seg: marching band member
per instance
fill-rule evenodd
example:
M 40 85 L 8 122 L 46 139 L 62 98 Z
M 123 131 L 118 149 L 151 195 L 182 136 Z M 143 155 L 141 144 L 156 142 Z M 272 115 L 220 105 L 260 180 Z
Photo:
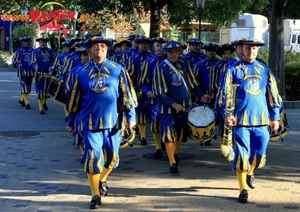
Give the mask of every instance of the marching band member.
M 87 174 L 89 183 L 91 189 L 92 197 L 90 204 L 91 209 L 99 208 L 101 204 L 101 200 L 99 186 L 101 191 L 106 191 L 102 195 L 106 195 L 107 191 L 106 179 L 113 168 L 118 166 L 118 157 L 120 143 L 121 127 L 124 112 L 127 122 L 127 128 L 131 130 L 135 125 L 136 120 L 134 107 L 136 106 L 134 101 L 135 97 L 135 92 L 130 90 L 131 82 L 126 71 L 118 64 L 106 58 L 108 47 L 112 45 L 111 41 L 100 36 L 91 39 L 90 44 L 90 52 L 92 60 L 78 70 L 78 75 L 73 85 L 67 105 L 68 111 L 75 113 L 80 112 L 84 139 L 85 151 L 84 169 Z M 66 127 L 70 133 L 75 129 L 73 125 Z M 68 122 L 74 124 L 74 120 Z M 104 158 L 106 160 L 104 165 Z
M 210 87 L 211 91 L 210 92 L 214 94 L 215 98 L 214 108 L 215 108 L 217 112 L 217 116 L 216 118 L 219 126 L 218 133 L 219 135 L 223 135 L 224 119 L 224 111 L 223 109 L 219 107 L 218 103 L 220 99 L 223 99 L 220 96 L 221 93 L 222 95 L 221 86 L 227 66 L 227 62 L 231 59 L 231 56 L 235 49 L 231 44 L 224 44 L 216 48 L 216 54 L 218 55 L 222 58 L 213 68 L 213 70 L 210 76 Z
M 154 46 L 155 55 L 145 60 L 142 64 L 141 71 L 139 75 L 138 82 L 139 86 L 147 97 L 147 104 L 149 108 L 150 118 L 150 122 L 151 126 L 150 129 L 152 133 L 155 142 L 156 148 L 154 155 L 155 158 L 162 158 L 162 146 L 160 136 L 160 131 L 159 126 L 160 128 L 159 104 L 158 99 L 154 97 L 152 90 L 152 78 L 154 70 L 160 62 L 161 62 L 165 59 L 165 55 L 162 50 L 162 44 L 167 41 L 163 38 L 152 38 L 151 41 Z
M 60 75 L 60 80 L 64 85 L 66 94 L 68 95 L 69 90 L 70 92 L 67 80 L 70 72 L 73 68 L 81 64 L 81 59 L 79 51 L 78 51 L 85 43 L 84 39 L 78 37 L 71 40 L 71 44 L 72 42 L 73 44 L 71 48 L 75 50 L 66 56 L 64 65 L 63 70 Z M 67 123 L 69 114 L 65 107 L 64 106 L 65 118 L 65 120 Z
M 81 40 L 76 42 L 75 42 L 72 47 L 73 48 L 75 48 L 75 50 L 71 52 L 73 53 L 67 55 L 62 73 L 60 76 L 60 80 L 65 83 L 66 80 L 71 69 L 75 67 L 81 63 L 80 53 L 78 51 L 82 45 L 83 46 L 85 43 L 86 42 L 82 39 L 77 38 L 77 40 Z M 74 42 L 73 40 L 72 42 Z
M 75 130 L 74 135 L 75 133 L 74 140 L 74 144 L 76 144 L 79 148 L 81 153 L 81 157 L 80 159 L 81 163 L 84 163 L 84 147 L 83 138 L 80 122 L 81 124 L 81 119 L 80 112 L 78 113 L 71 113 L 73 112 L 69 113 L 68 121 L 72 121 L 75 119 L 75 123 L 69 123 L 68 126 L 72 126 L 73 125 L 75 126 Z M 77 75 L 78 75 L 78 70 L 84 70 L 84 65 L 85 65 L 89 62 L 90 58 L 89 57 L 88 50 L 86 47 L 82 47 L 78 50 L 77 50 L 80 55 L 81 59 L 81 64 L 78 65 L 71 70 L 69 75 L 68 76 L 67 83 L 70 90 L 72 90 L 73 85 Z M 74 117 L 71 116 L 75 116 L 75 117 L 74 119 Z
M 113 58 L 117 53 L 113 47 L 114 46 L 110 46 L 108 49 L 107 56 L 108 59 L 112 60 Z M 116 41 L 111 39 L 112 42 L 114 42 Z
M 129 49 L 132 45 L 131 41 L 129 40 L 123 40 L 117 44 L 120 46 L 120 51 L 114 56 L 113 61 L 114 61 L 124 66 L 123 61 L 124 54 L 122 53 L 124 53 L 129 50 Z
M 64 67 L 65 60 L 68 54 L 71 53 L 71 47 L 72 45 L 71 40 L 65 40 L 62 44 L 62 45 L 64 48 L 64 52 L 60 53 L 57 57 L 53 65 L 50 67 L 49 74 L 55 76 L 59 76 L 61 73 Z
M 56 55 L 55 51 L 47 47 L 46 46 L 46 45 L 49 40 L 50 39 L 42 37 L 35 40 L 40 43 L 38 44 L 41 46 L 33 50 L 32 54 L 31 63 L 31 67 L 33 68 L 34 72 L 35 84 L 38 101 L 39 109 L 41 115 L 45 115 L 45 110 L 48 110 L 48 105 L 47 107 L 46 101 L 47 97 L 44 92 L 44 86 L 45 78 L 41 76 L 49 73 L 49 68 L 51 67 L 55 60 L 57 55 Z
M 206 58 L 206 55 L 200 52 L 200 50 L 202 43 L 199 39 L 195 38 L 190 38 L 187 43 L 189 44 L 189 52 L 183 56 L 183 58 L 189 61 L 192 69 L 193 71 L 194 66 L 197 62 L 201 61 Z
M 178 152 L 182 142 L 187 142 L 187 114 L 186 110 L 189 105 L 189 92 L 190 88 L 203 102 L 209 102 L 210 98 L 209 95 L 205 94 L 201 91 L 188 62 L 180 57 L 180 52 L 182 47 L 181 43 L 174 41 L 167 42 L 163 48 L 167 55 L 167 59 L 163 60 L 154 71 L 152 88 L 154 96 L 155 97 L 159 98 L 161 118 L 161 139 L 165 144 L 169 161 L 170 169 L 170 173 L 177 174 L 179 161 L 178 158 Z
M 130 40 L 131 42 L 131 48 L 130 48 L 122 53 L 122 59 L 120 60 L 120 64 L 125 67 L 127 64 L 129 57 L 138 52 L 139 50 L 138 43 L 136 41 L 136 37 L 137 39 L 138 35 L 135 35 L 133 34 L 128 37 L 129 42 Z
M 28 94 L 30 95 L 33 76 L 33 72 L 31 66 L 30 68 L 31 55 L 33 50 L 34 49 L 30 47 L 30 43 L 31 39 L 29 36 L 24 36 L 20 38 L 20 40 L 22 45 L 23 46 L 18 49 L 15 52 L 12 60 L 12 64 L 16 67 L 18 71 L 18 75 L 20 83 L 21 89 L 21 94 L 22 94 L 19 100 L 19 102 L 21 105 L 26 107 L 26 109 L 30 109 Z
M 137 78 L 141 71 L 141 66 L 143 61 L 152 56 L 153 54 L 148 51 L 148 43 L 150 43 L 150 39 L 148 37 L 144 36 L 138 36 L 135 41 L 138 45 L 139 51 L 131 56 L 130 56 L 126 65 L 125 68 L 128 72 L 132 81 L 134 86 L 137 87 Z M 140 134 L 140 137 L 141 145 L 147 145 L 146 134 L 146 128 L 149 121 L 149 111 L 146 105 L 147 98 L 146 94 L 142 92 L 139 96 L 138 99 L 138 107 L 136 108 L 137 118 L 138 129 Z
M 216 65 L 219 61 L 218 57 L 217 59 L 216 56 L 216 49 L 218 46 L 217 44 L 213 43 L 205 43 L 203 47 L 205 50 L 207 57 L 201 61 L 197 62 L 195 66 L 194 67 L 194 73 L 197 80 L 199 81 L 200 85 L 200 89 L 206 94 L 213 95 L 210 97 L 214 98 L 213 94 L 211 94 L 210 89 L 210 77 L 212 73 L 214 65 Z
M 216 49 L 218 45 L 214 43 L 209 42 L 211 43 L 205 43 L 203 47 L 205 50 L 207 57 L 201 61 L 197 62 L 195 66 L 194 65 L 194 70 L 195 78 L 199 81 L 200 85 L 200 89 L 206 94 L 211 95 L 212 101 L 209 105 L 210 106 L 212 110 L 214 106 L 213 103 L 215 98 L 214 94 L 209 91 L 211 91 L 210 84 L 210 76 L 214 73 L 211 73 L 215 70 L 213 68 L 215 64 L 219 62 L 219 59 L 216 58 Z M 206 144 L 204 145 L 211 146 L 211 140 L 203 143 Z M 202 103 L 197 100 L 196 100 L 198 104 L 203 105 L 203 103 Z
M 270 137 L 269 138 L 268 125 L 270 124 L 271 129 L 275 131 L 279 128 L 280 113 L 279 110 L 281 102 L 278 92 L 275 78 L 271 70 L 256 59 L 259 47 L 264 45 L 264 43 L 252 38 L 244 38 L 240 40 L 242 48 L 242 57 L 240 64 L 232 66 L 226 71 L 223 93 L 223 107 L 228 108 L 233 104 L 235 108 L 232 115 L 226 115 L 225 120 L 228 126 L 232 126 L 233 134 L 236 144 L 235 156 L 233 161 L 232 168 L 236 173 L 239 184 L 240 193 L 238 199 L 239 203 L 247 203 L 248 199 L 248 187 L 254 189 L 256 184 L 254 176 L 254 169 L 261 168 L 266 164 L 266 150 Z M 236 99 L 231 99 L 233 88 L 232 84 L 237 84 L 235 95 Z

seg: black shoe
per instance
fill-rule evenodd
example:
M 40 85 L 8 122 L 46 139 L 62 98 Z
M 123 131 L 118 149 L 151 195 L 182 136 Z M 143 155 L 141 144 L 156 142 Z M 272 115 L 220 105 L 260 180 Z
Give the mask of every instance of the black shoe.
M 206 147 L 207 146 L 211 146 L 211 140 L 208 141 L 204 143 Z
M 242 190 L 240 193 L 239 197 L 238 198 L 238 202 L 243 203 L 247 203 L 248 198 L 248 194 L 247 190 Z
M 162 151 L 159 149 L 158 148 L 154 154 L 154 158 L 158 159 L 161 158 L 162 158 Z
M 43 109 L 47 111 L 48 111 L 48 107 L 46 103 L 43 104 Z
M 19 104 L 21 104 L 21 106 L 25 107 L 25 102 L 20 100 L 19 99 Z
M 26 104 L 26 109 L 31 109 L 30 104 Z
M 43 115 L 45 115 L 45 112 L 43 108 L 41 111 L 40 109 L 40 114 Z
M 248 186 L 252 189 L 254 189 L 256 186 L 256 182 L 254 176 L 255 175 L 247 175 L 246 181 Z
M 107 196 L 108 191 L 108 187 L 106 182 L 101 182 L 100 180 L 99 185 L 99 187 L 100 193 L 102 197 Z
M 101 201 L 101 197 L 97 195 L 96 195 L 92 197 L 90 204 L 90 209 L 96 209 L 100 207 L 102 203 Z
M 165 143 L 163 142 L 161 142 L 162 151 L 165 152 L 166 150 Z
M 146 138 L 141 138 L 141 144 L 142 146 L 146 146 L 147 145 L 147 141 Z
M 65 122 L 68 122 L 68 116 L 65 117 Z
M 179 166 L 179 159 L 178 154 L 174 154 L 174 158 L 177 166 Z
M 172 165 L 171 167 L 170 165 L 170 173 L 174 174 L 178 174 L 178 167 L 175 163 L 173 164 Z

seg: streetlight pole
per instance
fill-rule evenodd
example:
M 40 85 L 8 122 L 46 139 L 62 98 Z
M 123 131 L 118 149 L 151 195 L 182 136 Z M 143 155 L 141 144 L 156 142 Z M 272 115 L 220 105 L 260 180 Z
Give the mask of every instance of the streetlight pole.
M 78 14 L 78 12 L 76 6 L 75 7 L 74 11 L 75 13 L 74 19 L 75 18 L 73 25 L 74 23 L 73 28 L 73 35 L 75 39 L 76 35 L 76 21 Z
M 196 0 L 196 4 L 198 9 L 199 15 L 199 31 L 198 38 L 200 42 L 201 40 L 201 19 L 202 11 L 204 7 L 205 3 L 205 0 Z

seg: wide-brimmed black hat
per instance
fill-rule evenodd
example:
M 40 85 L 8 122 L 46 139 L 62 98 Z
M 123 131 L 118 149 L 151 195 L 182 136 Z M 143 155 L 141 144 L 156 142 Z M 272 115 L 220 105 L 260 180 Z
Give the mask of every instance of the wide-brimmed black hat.
M 229 52 L 233 53 L 235 50 L 234 46 L 228 43 L 222 45 L 218 47 L 217 46 L 216 53 L 216 54 L 220 56 L 225 52 L 223 51 L 229 50 L 231 51 Z
M 50 39 L 45 37 L 41 37 L 36 39 L 37 42 L 41 41 L 45 41 L 46 42 L 50 41 Z

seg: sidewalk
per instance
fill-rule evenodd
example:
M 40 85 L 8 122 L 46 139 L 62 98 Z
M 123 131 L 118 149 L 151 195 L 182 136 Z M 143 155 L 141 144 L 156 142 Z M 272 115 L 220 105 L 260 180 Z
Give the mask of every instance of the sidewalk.
M 182 146 L 179 157 L 180 158 L 179 175 L 170 175 L 166 153 L 160 161 L 152 158 L 155 148 L 153 140 L 148 132 L 148 146 L 141 146 L 136 138 L 133 148 L 129 147 L 120 150 L 120 166 L 112 172 L 108 180 L 109 196 L 102 198 L 103 205 L 101 209 L 93 211 L 160 211 L 179 212 L 204 211 L 300 211 L 300 143 L 298 139 L 300 135 L 300 109 L 286 110 L 290 127 L 290 132 L 283 142 L 279 141 L 270 143 L 267 154 L 267 166 L 255 172 L 257 187 L 249 192 L 249 203 L 245 204 L 238 203 L 236 199 L 239 193 L 235 174 L 231 169 L 231 165 L 220 153 L 220 139 L 214 140 L 211 147 L 203 146 L 193 141 L 189 141 Z M 44 117 L 39 115 L 34 95 L 30 96 L 32 110 L 26 110 L 17 103 L 19 95 L 19 88 L 17 79 L 14 73 L 0 72 L 0 116 L 1 120 L 0 127 L 1 156 L 0 161 L 0 203 L 2 212 L 21 211 L 60 212 L 89 211 L 90 191 L 85 174 L 82 170 L 83 166 L 79 161 L 80 155 L 79 149 L 73 145 L 72 135 L 66 132 L 62 108 L 48 99 L 49 110 Z

